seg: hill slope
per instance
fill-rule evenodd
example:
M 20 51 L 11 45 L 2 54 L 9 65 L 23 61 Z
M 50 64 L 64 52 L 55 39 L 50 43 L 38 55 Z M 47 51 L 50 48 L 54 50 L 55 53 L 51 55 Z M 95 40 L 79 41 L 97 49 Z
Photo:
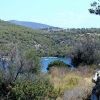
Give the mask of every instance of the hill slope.
M 50 32 L 42 30 L 34 30 L 30 28 L 25 27 L 13 24 L 12 24 L 9 22 L 4 21 L 0 20 L 0 53 L 5 51 L 5 52 L 9 51 L 11 46 L 9 45 L 14 44 L 16 44 L 24 51 L 28 49 L 34 48 L 38 53 L 41 56 L 65 56 L 70 52 L 71 52 L 72 49 L 75 44 L 76 43 L 80 43 L 80 40 L 83 39 L 86 33 L 81 33 L 81 30 L 80 33 L 73 33 L 75 34 L 68 32 L 60 32 L 62 31 L 56 32 Z M 91 35 L 91 37 L 95 39 L 99 44 L 100 42 L 100 37 L 99 39 L 100 35 L 99 34 L 95 34 L 91 33 L 86 35 Z
M 34 22 L 22 21 L 12 20 L 8 21 L 14 24 L 23 26 L 28 27 L 34 29 L 40 29 L 52 27 L 53 26 L 51 26 L 44 24 Z
M 67 34 L 65 33 L 56 33 L 48 32 L 40 30 L 34 30 L 30 28 L 25 28 L 27 27 L 20 26 L 13 24 L 12 24 L 9 22 L 4 21 L 0 20 L 0 45 L 2 50 L 0 50 L 0 51 L 7 52 L 8 49 L 9 51 L 9 45 L 12 44 L 16 44 L 20 45 L 23 50 L 25 51 L 26 49 L 33 48 L 37 50 L 38 54 L 42 55 L 43 56 L 53 56 L 57 54 L 61 54 L 58 52 L 65 52 L 66 48 L 67 47 L 63 45 L 66 43 L 60 43 L 66 38 Z M 59 49 L 56 49 L 57 48 Z

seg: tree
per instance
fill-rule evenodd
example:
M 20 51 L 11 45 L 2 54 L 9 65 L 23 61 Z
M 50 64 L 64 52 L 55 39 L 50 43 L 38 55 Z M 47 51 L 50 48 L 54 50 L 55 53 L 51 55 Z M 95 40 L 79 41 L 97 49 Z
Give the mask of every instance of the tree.
M 8 98 L 9 94 L 10 96 L 11 90 L 15 84 L 16 83 L 16 79 L 17 80 L 24 75 L 26 74 L 30 75 L 28 74 L 35 74 L 39 72 L 39 68 L 40 68 L 38 65 L 38 58 L 36 54 L 36 51 L 32 49 L 30 50 L 31 49 L 24 51 L 22 51 L 20 47 L 16 44 L 12 44 L 12 48 L 9 53 L 8 51 L 6 55 L 7 55 L 6 57 L 4 52 L 0 58 L 1 60 L 2 58 L 3 63 L 3 67 L 2 65 L 3 68 L 0 68 L 0 90 L 1 94 L 5 96 L 5 94 Z M 6 59 L 9 58 L 8 61 L 8 63 L 9 63 L 7 67 L 5 67 L 5 64 L 7 64 L 3 61 L 7 61 Z
M 100 15 L 100 0 L 96 1 L 95 0 L 92 4 L 91 2 L 91 8 L 89 10 L 90 13 L 93 14 Z
M 80 64 L 90 65 L 95 63 L 96 65 L 98 57 L 97 45 L 94 37 L 93 39 L 91 36 L 86 35 L 83 37 L 82 38 L 79 42 L 80 43 L 75 43 L 74 46 L 72 54 L 73 64 L 74 62 L 75 66 L 78 66 Z
M 30 73 L 30 72 L 33 73 L 38 73 L 40 71 L 39 58 L 36 52 L 36 50 L 34 50 L 33 48 L 28 50 L 25 52 L 25 58 L 24 56 L 25 60 L 24 70 L 25 70 Z

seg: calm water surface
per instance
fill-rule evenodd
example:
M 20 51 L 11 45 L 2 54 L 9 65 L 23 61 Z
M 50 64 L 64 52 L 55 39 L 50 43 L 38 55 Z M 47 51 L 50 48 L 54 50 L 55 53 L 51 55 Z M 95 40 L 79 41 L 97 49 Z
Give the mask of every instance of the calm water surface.
M 63 57 L 65 58 L 57 57 L 41 57 L 40 64 L 41 62 L 41 68 L 42 72 L 47 72 L 48 65 L 52 62 L 57 61 L 57 60 L 62 61 L 66 64 L 67 64 L 72 67 L 73 67 L 72 60 L 70 57 Z

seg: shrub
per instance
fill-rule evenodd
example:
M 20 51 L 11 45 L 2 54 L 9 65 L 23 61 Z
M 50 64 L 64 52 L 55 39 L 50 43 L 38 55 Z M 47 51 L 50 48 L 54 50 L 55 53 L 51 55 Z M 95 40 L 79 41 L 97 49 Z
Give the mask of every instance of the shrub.
M 34 82 L 30 81 L 24 81 L 15 83 L 17 84 L 13 87 L 12 91 L 12 95 L 14 99 L 15 100 L 44 100 L 50 98 L 56 98 L 57 97 L 56 92 L 55 92 L 53 87 L 51 83 L 50 83 L 48 79 L 46 79 L 42 78 L 44 79 L 37 78 L 39 79 L 35 79 Z
M 59 97 L 63 97 L 64 93 L 64 91 L 73 90 L 73 88 L 74 88 L 79 85 L 79 83 L 81 79 L 81 77 L 80 76 L 73 73 L 73 72 L 69 72 L 64 75 L 61 76 L 63 77 L 59 77 L 59 75 L 55 77 L 52 77 L 52 75 L 50 75 L 51 79 L 50 77 L 51 82 L 54 84 L 54 87 L 57 92 L 55 93 L 57 93 Z M 65 100 L 67 100 L 66 98 Z
M 48 66 L 47 70 L 48 70 L 52 67 L 56 66 L 57 67 L 67 67 L 69 66 L 62 61 L 56 60 L 58 61 L 51 62 Z
M 83 64 L 87 65 L 96 64 L 99 58 L 98 57 L 98 50 L 99 52 L 96 42 L 97 41 L 93 41 L 95 40 L 89 36 L 86 36 L 81 39 L 83 40 L 80 40 L 78 44 L 74 44 L 76 45 L 74 46 L 72 56 L 73 62 L 75 65 L 76 66 L 80 65 L 78 64 Z

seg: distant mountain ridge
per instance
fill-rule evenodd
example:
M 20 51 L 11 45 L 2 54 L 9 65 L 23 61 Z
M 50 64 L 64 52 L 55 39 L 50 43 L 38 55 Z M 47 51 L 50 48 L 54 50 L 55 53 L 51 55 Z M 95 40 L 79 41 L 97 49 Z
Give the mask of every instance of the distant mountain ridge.
M 53 27 L 53 26 L 48 25 L 34 22 L 22 21 L 13 20 L 9 20 L 9 22 L 14 24 L 23 26 L 28 27 L 34 29 L 41 29 Z

